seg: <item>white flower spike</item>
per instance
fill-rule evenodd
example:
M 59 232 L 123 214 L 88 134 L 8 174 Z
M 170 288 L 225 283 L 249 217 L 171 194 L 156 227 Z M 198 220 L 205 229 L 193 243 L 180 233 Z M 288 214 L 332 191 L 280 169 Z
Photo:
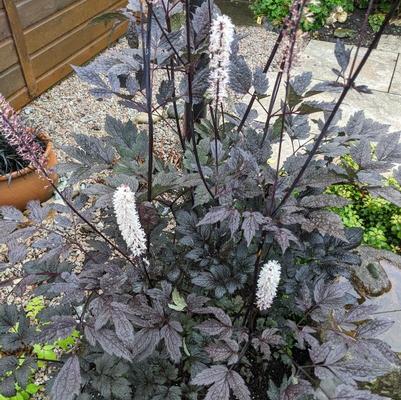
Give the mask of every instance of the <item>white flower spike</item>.
M 272 260 L 262 266 L 257 284 L 256 303 L 257 307 L 262 311 L 266 310 L 271 307 L 273 301 L 277 294 L 277 290 L 280 279 L 281 271 L 281 266 L 276 260 Z
M 113 196 L 113 204 L 118 226 L 121 233 L 128 247 L 134 256 L 138 257 L 144 254 L 146 250 L 146 235 L 141 225 L 136 207 L 136 202 L 135 195 L 127 185 L 121 185 L 116 190 Z
M 221 15 L 212 20 L 209 49 L 210 55 L 210 94 L 218 101 L 222 100 L 227 95 L 226 88 L 229 81 L 229 71 L 231 50 L 231 46 L 234 39 L 234 26 L 230 18 L 225 15 Z

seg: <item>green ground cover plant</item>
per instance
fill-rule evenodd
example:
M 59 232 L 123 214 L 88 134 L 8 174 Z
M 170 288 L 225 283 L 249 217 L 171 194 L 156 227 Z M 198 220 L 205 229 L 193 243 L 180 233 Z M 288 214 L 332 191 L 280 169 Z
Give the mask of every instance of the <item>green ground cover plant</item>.
M 314 31 L 319 29 L 326 25 L 332 25 L 337 22 L 345 22 L 349 15 L 357 8 L 367 9 L 370 1 L 346 0 L 311 0 L 305 5 L 300 26 L 304 31 Z M 256 17 L 266 17 L 269 23 L 276 28 L 282 26 L 291 4 L 291 0 L 255 0 L 250 6 Z M 369 26 L 374 32 L 378 31 L 384 20 L 386 14 L 389 10 L 391 3 L 389 0 L 382 0 L 374 4 L 373 8 L 373 12 L 369 17 Z
M 34 343 L 27 349 L 25 354 L 20 354 L 20 366 L 23 371 L 20 376 L 15 388 L 15 394 L 10 397 L 0 394 L 0 400 L 29 400 L 34 395 L 43 389 L 43 385 L 35 383 L 35 373 L 40 369 L 45 369 L 49 362 L 56 362 L 59 358 L 61 354 L 66 353 L 74 346 L 79 337 L 78 331 L 74 331 L 68 336 L 62 339 L 58 339 L 54 343 L 44 344 Z M 25 314 L 28 319 L 32 321 L 32 325 L 36 330 L 40 331 L 40 320 L 38 316 L 41 311 L 45 309 L 45 300 L 43 296 L 37 296 L 29 300 L 24 308 Z M 28 356 L 33 356 L 29 369 L 25 370 L 24 366 L 28 361 Z M 11 375 L 12 370 L 5 372 Z M 18 332 L 18 328 L 14 330 Z
M 352 227 L 359 227 L 364 229 L 363 242 L 376 248 L 390 250 L 396 253 L 401 253 L 401 208 L 383 199 L 373 197 L 359 188 L 352 185 L 335 186 L 329 189 L 330 193 L 336 194 L 351 201 L 351 203 L 343 208 L 335 210 L 340 216 L 345 226 Z

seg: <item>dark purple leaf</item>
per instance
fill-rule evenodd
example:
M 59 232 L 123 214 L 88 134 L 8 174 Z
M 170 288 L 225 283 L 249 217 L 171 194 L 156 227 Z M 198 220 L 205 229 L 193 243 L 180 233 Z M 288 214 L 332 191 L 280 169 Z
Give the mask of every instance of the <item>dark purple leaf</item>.
M 133 342 L 130 344 L 133 358 L 139 361 L 146 359 L 148 357 L 155 351 L 156 347 L 160 341 L 161 337 L 159 329 L 152 329 L 144 328 L 135 334 Z
M 71 356 L 65 363 L 58 374 L 53 384 L 51 391 L 51 400 L 73 400 L 80 392 L 81 380 L 80 367 L 79 360 L 77 356 Z
M 341 67 L 341 71 L 344 72 L 347 68 L 350 60 L 351 50 L 352 49 L 346 49 L 343 41 L 337 40 L 335 47 L 335 56 L 340 67 Z
M 171 321 L 168 325 L 163 326 L 161 330 L 160 329 L 160 334 L 163 338 L 166 346 L 167 352 L 169 353 L 170 357 L 173 361 L 177 363 L 181 358 L 181 353 L 180 349 L 182 345 L 182 339 L 179 333 L 183 331 L 181 324 L 177 321 Z
M 211 359 L 215 362 L 220 362 L 227 361 L 227 365 L 230 365 L 238 361 L 238 355 L 239 347 L 238 343 L 230 339 L 227 339 L 223 341 L 217 341 L 219 342 L 209 344 L 205 349 Z
M 48 343 L 52 344 L 54 342 L 58 339 L 64 339 L 71 335 L 77 324 L 76 320 L 70 316 L 53 316 L 51 323 L 44 326 L 39 334 L 39 339 L 41 342 Z
M 247 386 L 246 385 L 244 380 L 239 373 L 233 370 L 230 370 L 227 374 L 226 380 L 236 399 L 241 400 L 251 400 L 250 392 Z
M 221 221 L 228 217 L 230 215 L 230 211 L 227 207 L 223 206 L 218 206 L 220 207 L 215 207 L 210 209 L 208 212 L 198 224 L 198 226 L 209 224 L 213 224 Z
M 132 356 L 129 350 L 121 340 L 117 336 L 112 330 L 106 329 L 97 330 L 87 327 L 85 331 L 88 340 L 91 344 L 95 341 L 97 341 L 106 353 L 120 357 L 125 359 L 131 362 Z
M 384 397 L 374 394 L 367 390 L 360 390 L 356 387 L 351 385 L 340 384 L 342 385 L 337 386 L 333 400 L 380 400 L 389 399 L 386 397 Z
M 3 206 L 1 207 L 0 208 L 0 213 L 6 221 L 7 220 L 17 222 L 22 222 L 24 219 L 23 213 L 17 209 L 11 206 Z
M 204 369 L 193 378 L 191 384 L 196 385 L 203 386 L 212 384 L 219 381 L 224 381 L 226 377 L 228 371 L 227 367 L 221 365 L 217 365 L 209 368 Z
M 247 64 L 243 56 L 236 56 L 231 58 L 229 77 L 230 77 L 230 87 L 236 92 L 242 94 L 247 94 L 252 86 L 252 73 Z
M 359 327 L 358 326 L 357 332 L 358 336 L 362 338 L 374 338 L 386 332 L 394 323 L 394 321 L 387 319 L 376 319 L 367 322 Z

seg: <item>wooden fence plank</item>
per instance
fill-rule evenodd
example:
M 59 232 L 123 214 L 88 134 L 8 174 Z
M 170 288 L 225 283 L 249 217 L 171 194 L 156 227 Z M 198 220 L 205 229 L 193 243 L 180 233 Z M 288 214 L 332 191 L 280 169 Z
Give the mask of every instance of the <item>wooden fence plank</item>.
M 32 57 L 32 64 L 36 77 L 40 76 L 62 61 L 90 43 L 105 32 L 105 27 L 102 23 L 94 25 L 92 24 L 84 23 L 84 24 L 76 28 L 36 53 Z M 109 31 L 112 25 L 109 22 L 107 31 Z M 124 1 L 124 0 L 119 2 L 121 5 Z
M 18 2 L 14 2 L 20 16 L 21 24 L 24 29 L 48 17 L 62 9 L 79 0 L 22 0 Z M 5 16 L 1 13 L 5 10 L 0 10 L 0 41 L 12 35 L 6 24 L 4 24 Z M 92 0 L 93 3 L 98 0 Z
M 7 70 L 0 73 L 0 91 L 6 98 L 10 96 L 18 90 L 24 87 L 26 84 L 20 65 L 17 64 Z
M 94 5 L 92 0 L 80 0 L 69 7 L 60 11 L 53 15 L 49 19 L 43 20 L 39 23 L 32 26 L 25 32 L 27 47 L 30 54 L 38 50 L 52 42 L 67 32 L 72 30 L 85 22 L 90 20 L 97 15 L 109 9 L 114 9 L 122 6 L 122 2 L 117 0 L 97 0 Z
M 31 96 L 35 96 L 37 87 L 34 73 L 30 58 L 27 50 L 23 31 L 16 6 L 13 0 L 3 0 L 4 5 L 14 40 L 22 69 L 27 86 L 29 92 Z
M 0 41 L 4 40 L 5 39 L 11 37 L 11 33 L 7 17 L 5 13 L 5 12 L 4 8 L 3 10 L 0 10 Z
M 68 58 L 38 79 L 38 94 L 45 92 L 50 87 L 71 73 L 72 71 L 71 65 L 81 65 L 95 56 L 104 49 L 112 42 L 118 39 L 126 30 L 126 23 L 119 25 L 110 37 L 110 31 L 106 32 L 93 42 L 82 49 L 77 53 Z M 9 100 L 13 107 L 17 109 L 21 108 L 30 101 L 26 88 L 20 90 L 12 96 L 11 96 Z
M 91 2 L 94 0 L 80 0 L 80 1 L 45 20 L 38 23 L 30 27 L 24 31 L 27 48 L 30 55 L 63 35 L 67 32 L 82 24 L 108 9 L 115 9 L 123 6 L 124 2 L 113 0 L 97 0 L 95 5 Z M 0 42 L 0 71 L 3 71 L 19 61 L 12 38 Z
M 40 94 L 71 72 L 71 64 L 79 65 L 87 61 L 124 33 L 126 29 L 126 23 L 118 26 L 115 31 L 111 31 L 111 23 L 107 27 L 103 24 L 93 25 L 89 23 L 92 18 L 100 13 L 122 7 L 127 4 L 127 0 L 0 0 L 0 5 L 7 5 L 11 10 L 10 26 L 5 8 L 0 7 L 0 92 L 6 96 L 16 108 L 20 108 L 34 98 L 29 90 L 35 95 Z M 32 70 L 32 77 L 36 79 L 37 86 L 35 91 L 30 80 L 29 65 Z M 19 26 L 14 15 L 21 17 L 21 12 L 24 16 L 23 22 Z M 12 27 L 13 35 L 2 40 L 1 36 L 9 33 Z M 33 7 L 40 8 L 32 13 L 27 12 Z M 25 48 L 22 44 L 24 40 L 26 44 Z
M 80 0 L 26 0 L 17 5 L 21 21 L 23 27 L 26 28 L 46 18 Z M 96 2 L 98 0 L 92 0 L 92 3 Z
M 2 42 L 0 42 L 0 72 L 4 71 L 14 64 L 18 63 L 18 57 L 14 43 L 14 42 L 11 37 Z

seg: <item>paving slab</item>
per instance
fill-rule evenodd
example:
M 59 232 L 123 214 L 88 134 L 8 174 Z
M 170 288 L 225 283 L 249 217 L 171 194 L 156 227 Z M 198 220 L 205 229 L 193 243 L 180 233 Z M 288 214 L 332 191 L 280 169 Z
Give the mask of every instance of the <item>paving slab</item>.
M 371 118 L 378 122 L 390 125 L 389 132 L 401 131 L 401 95 L 386 93 L 374 90 L 372 94 L 361 94 L 355 91 L 350 91 L 344 100 L 341 107 L 341 118 L 338 125 L 345 126 L 348 121 L 349 117 L 358 111 L 363 110 L 367 118 Z M 254 107 L 258 113 L 257 121 L 266 122 L 266 114 L 265 109 L 269 108 L 270 96 L 261 100 L 261 104 L 255 102 Z M 321 93 L 308 99 L 308 100 L 325 101 L 335 101 L 340 94 L 338 93 Z M 292 144 L 288 137 L 286 136 L 283 144 L 281 164 L 287 157 L 293 153 Z M 284 98 L 285 94 L 284 88 L 281 87 L 273 108 L 273 112 L 279 111 L 281 102 Z M 270 88 L 268 94 L 270 95 L 276 77 L 276 73 L 269 73 Z M 277 144 L 273 146 L 273 156 L 271 160 L 272 164 L 276 165 L 278 146 Z M 312 134 L 316 134 L 320 132 L 316 124 L 311 122 L 311 130 Z M 315 113 L 310 116 L 315 120 L 323 118 L 323 113 Z M 242 100 L 246 103 L 250 100 L 248 95 Z M 311 86 L 319 82 L 318 80 L 312 80 Z
M 373 50 L 357 80 L 358 84 L 366 85 L 371 89 L 385 92 L 389 91 L 391 81 L 398 57 L 398 53 L 378 50 Z M 323 41 L 311 40 L 303 53 L 300 69 L 314 72 L 314 78 L 320 80 L 333 80 L 337 76 L 332 72 L 332 68 L 338 68 L 334 52 L 335 44 Z M 359 51 L 357 61 L 360 61 L 367 49 L 362 47 Z M 356 49 L 350 45 L 346 47 L 352 48 L 351 59 Z
M 389 93 L 385 93 L 380 91 L 374 91 L 370 94 L 359 93 L 354 90 L 350 90 L 343 102 L 341 109 L 342 113 L 341 124 L 345 125 L 349 117 L 356 112 L 360 110 L 364 111 L 366 116 L 382 123 L 389 124 L 391 127 L 390 131 L 401 131 L 401 95 Z M 334 101 L 339 97 L 340 93 L 321 93 L 308 99 L 308 100 L 329 101 Z M 284 97 L 284 88 L 281 88 L 277 99 L 273 109 L 275 111 L 279 109 L 281 101 Z M 264 121 L 266 114 L 261 105 L 255 103 L 255 107 L 259 114 L 258 120 Z M 268 94 L 270 95 L 275 79 L 276 73 L 269 73 L 270 88 Z M 270 97 L 260 100 L 265 108 L 268 108 Z M 312 79 L 312 86 L 320 81 Z M 314 78 L 316 71 L 312 71 Z M 309 71 L 306 67 L 302 70 Z M 319 114 L 313 114 L 314 118 Z
M 389 92 L 395 94 L 401 95 L 401 53 L 398 58 L 398 59 L 394 73 Z
M 389 35 L 383 35 L 380 40 L 377 46 L 377 50 L 387 51 L 388 52 L 401 53 L 401 36 Z

